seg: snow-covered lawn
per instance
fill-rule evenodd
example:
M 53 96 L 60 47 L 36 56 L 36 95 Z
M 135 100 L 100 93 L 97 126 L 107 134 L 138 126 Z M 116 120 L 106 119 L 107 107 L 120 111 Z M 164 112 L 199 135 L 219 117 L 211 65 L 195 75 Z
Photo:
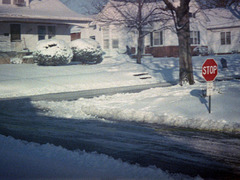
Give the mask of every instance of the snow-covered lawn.
M 178 76 L 179 72 L 178 67 L 178 58 L 147 58 L 143 59 L 143 64 L 141 65 L 136 64 L 134 59 L 130 59 L 127 55 L 118 55 L 111 58 L 105 58 L 101 64 L 91 65 L 78 65 L 74 64 L 63 66 L 41 66 L 26 64 L 20 64 L 0 65 L 0 91 L 1 97 L 11 97 L 33 95 L 51 93 L 64 92 L 114 87 L 135 85 L 144 84 L 149 84 L 159 82 L 167 82 L 178 81 Z M 240 75 L 240 55 L 236 54 L 235 55 L 225 56 L 219 56 L 213 57 L 218 63 L 220 68 L 218 77 L 230 76 L 235 75 Z M 201 73 L 201 66 L 207 57 L 193 57 L 194 75 L 196 80 L 203 80 Z M 227 71 L 222 71 L 220 60 L 222 57 L 226 57 L 229 67 Z M 148 75 L 138 76 L 133 76 L 142 73 L 148 73 Z M 148 79 L 139 79 L 141 78 L 150 78 Z

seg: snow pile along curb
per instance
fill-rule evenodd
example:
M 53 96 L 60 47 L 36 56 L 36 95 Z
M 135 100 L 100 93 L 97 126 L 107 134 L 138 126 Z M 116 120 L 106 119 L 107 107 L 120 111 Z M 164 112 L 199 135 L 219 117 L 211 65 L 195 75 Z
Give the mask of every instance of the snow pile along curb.
M 234 82 L 217 82 L 213 97 L 212 113 L 208 114 L 208 105 L 207 98 L 202 97 L 200 93 L 205 86 L 205 84 L 199 83 L 193 86 L 188 86 L 184 87 L 176 86 L 160 88 L 155 88 L 143 91 L 139 93 L 127 94 L 118 94 L 111 96 L 102 96 L 89 99 L 80 98 L 79 100 L 73 101 L 52 102 L 46 101 L 32 102 L 36 108 L 44 109 L 48 109 L 48 111 L 42 114 L 46 116 L 62 117 L 72 119 L 87 119 L 92 118 L 116 121 L 129 121 L 149 123 L 153 123 L 184 128 L 191 128 L 200 130 L 217 131 L 229 133 L 240 134 L 240 124 L 239 120 L 240 112 L 235 108 L 240 106 L 239 95 L 240 90 L 238 85 L 238 81 Z
M 187 176 L 178 174 L 170 174 L 154 167 L 141 167 L 138 165 L 133 165 L 123 162 L 120 160 L 116 160 L 106 155 L 94 153 L 88 153 L 84 151 L 71 151 L 49 144 L 42 145 L 35 143 L 29 143 L 25 141 L 16 140 L 11 137 L 7 137 L 0 135 L 0 145 L 1 143 L 0 152 L 0 178 L 7 179 L 15 179 L 20 177 L 24 179 L 50 179 L 54 178 L 67 179 L 129 179 L 170 179 L 194 179 Z

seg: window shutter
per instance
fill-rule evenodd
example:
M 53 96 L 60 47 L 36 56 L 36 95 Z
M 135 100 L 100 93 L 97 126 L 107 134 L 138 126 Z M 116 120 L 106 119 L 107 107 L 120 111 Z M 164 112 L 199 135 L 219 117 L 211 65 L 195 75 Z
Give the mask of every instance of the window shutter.
M 200 35 L 200 31 L 198 31 L 198 44 L 202 43 L 201 42 Z
M 150 35 L 150 41 L 152 47 L 153 45 L 153 32 L 151 32 Z
M 159 35 L 160 35 L 159 39 L 160 37 L 160 45 L 163 45 L 163 31 L 160 31 Z

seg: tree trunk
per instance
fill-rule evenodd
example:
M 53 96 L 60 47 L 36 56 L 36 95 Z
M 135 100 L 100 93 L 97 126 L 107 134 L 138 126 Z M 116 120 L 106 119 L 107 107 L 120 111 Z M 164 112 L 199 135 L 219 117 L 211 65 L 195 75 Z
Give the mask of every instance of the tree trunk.
M 177 32 L 179 44 L 179 82 L 181 86 L 185 80 L 186 81 L 191 85 L 194 84 L 193 70 L 192 65 L 192 58 L 190 42 L 190 30 L 189 11 L 189 4 L 183 4 L 187 2 L 186 1 L 182 1 L 182 6 L 179 8 L 178 8 L 176 12 L 177 16 Z
M 140 30 L 138 34 L 138 41 L 137 56 L 137 64 L 141 64 L 142 54 L 143 54 L 144 42 L 144 36 L 142 34 L 144 33 Z
M 179 49 L 179 82 L 181 86 L 185 80 L 186 81 L 189 82 L 190 85 L 194 84 L 193 70 L 192 65 L 192 59 L 190 43 L 190 33 L 189 31 L 182 30 L 178 31 Z

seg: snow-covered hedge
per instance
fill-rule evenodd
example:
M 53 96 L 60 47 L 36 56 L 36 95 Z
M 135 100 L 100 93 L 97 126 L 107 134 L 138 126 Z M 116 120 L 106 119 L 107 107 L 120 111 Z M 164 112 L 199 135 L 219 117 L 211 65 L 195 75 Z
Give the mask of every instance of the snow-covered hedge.
M 37 64 L 40 65 L 52 66 L 63 65 L 70 63 L 73 57 L 73 53 L 71 49 L 68 44 L 63 41 L 63 40 L 50 39 L 48 40 L 42 40 L 37 43 L 36 51 L 34 53 L 34 59 Z
M 83 63 L 99 63 L 103 60 L 102 56 L 104 52 L 102 50 L 98 42 L 92 39 L 79 39 L 72 41 L 70 44 L 70 46 L 72 50 L 74 55 L 73 58 L 74 61 L 80 61 Z

